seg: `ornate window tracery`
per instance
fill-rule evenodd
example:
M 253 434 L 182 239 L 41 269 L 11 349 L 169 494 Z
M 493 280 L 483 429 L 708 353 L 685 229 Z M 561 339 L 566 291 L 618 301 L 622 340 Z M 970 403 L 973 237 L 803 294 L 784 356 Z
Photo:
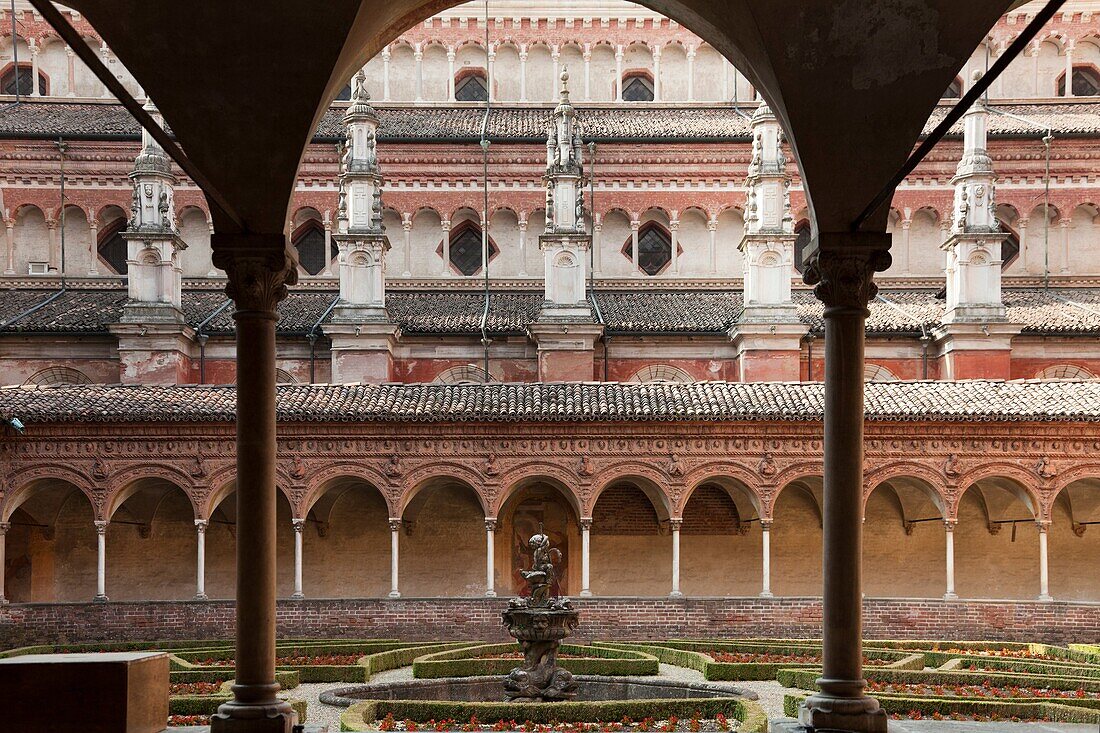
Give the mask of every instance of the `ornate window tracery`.
M 477 223 L 471 220 L 461 222 L 450 230 L 449 241 L 449 256 L 451 266 L 463 275 L 470 276 L 478 274 L 482 268 L 482 229 Z M 499 252 L 491 237 L 488 239 L 489 261 L 491 262 Z
M 485 73 L 479 69 L 468 73 L 456 80 L 455 91 L 455 101 L 470 102 L 485 102 L 488 98 L 488 82 Z
M 1073 68 L 1071 79 L 1071 88 L 1073 96 L 1080 97 L 1100 96 L 1100 74 L 1095 68 L 1082 66 Z M 1066 78 L 1064 72 L 1059 78 L 1057 88 L 1057 96 L 1061 97 L 1065 95 Z
M 326 258 L 325 245 L 325 234 L 320 222 L 314 219 L 309 219 L 300 226 L 294 233 L 291 240 L 298 253 L 299 264 L 311 275 L 316 275 L 323 271 L 328 264 L 338 253 L 338 249 L 334 243 L 330 244 L 329 251 Z
M 646 73 L 639 72 L 633 72 L 624 75 L 622 82 L 622 97 L 624 101 L 654 101 L 654 92 L 653 83 Z
M 113 272 L 123 275 L 128 273 L 128 244 L 121 234 L 125 229 L 127 223 L 125 219 L 118 219 L 99 231 L 97 245 L 97 251 L 99 259 L 110 267 Z
M 638 233 L 638 263 L 639 269 L 651 276 L 659 274 L 671 263 L 672 255 L 672 240 L 670 232 L 660 224 L 651 220 L 640 227 Z M 622 249 L 622 254 L 629 259 L 633 260 L 633 238 L 626 241 Z

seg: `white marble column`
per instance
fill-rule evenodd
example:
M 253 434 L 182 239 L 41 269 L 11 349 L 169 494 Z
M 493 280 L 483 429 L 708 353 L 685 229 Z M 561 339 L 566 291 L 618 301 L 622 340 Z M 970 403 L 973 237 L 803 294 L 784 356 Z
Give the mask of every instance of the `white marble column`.
M 402 524 L 401 518 L 392 518 L 388 521 L 391 532 L 391 589 L 388 595 L 391 598 L 400 598 L 399 585 L 399 535 Z
M 60 270 L 60 248 L 58 234 L 59 222 L 55 219 L 47 219 L 46 224 L 48 232 L 48 239 L 49 261 L 48 266 L 50 270 Z
M 96 602 L 105 602 L 109 600 L 105 592 L 106 554 L 105 536 L 109 522 L 102 520 L 95 520 L 94 524 L 97 537 L 97 593 L 93 600 Z
M 616 98 L 618 102 L 623 102 L 623 61 L 624 53 L 621 45 L 616 48 L 615 56 L 616 64 Z
M 208 520 L 202 519 L 195 520 L 197 545 L 196 560 L 196 592 L 193 600 L 207 600 L 208 597 L 205 591 L 205 547 L 206 533 L 208 526 Z
M 772 521 L 761 520 L 760 524 L 762 539 L 762 580 L 760 596 L 767 598 L 773 597 L 770 580 L 770 530 L 772 525 Z
M 582 546 L 581 585 L 580 597 L 590 597 L 593 595 L 590 587 L 590 533 L 593 519 L 590 517 L 585 517 L 580 519 L 580 523 Z
M 669 524 L 672 536 L 672 588 L 669 594 L 670 598 L 682 598 L 683 594 L 680 589 L 680 531 L 682 523 L 682 519 L 670 519 Z
M 954 520 L 947 520 L 944 522 L 946 541 L 946 590 L 944 596 L 944 601 L 949 601 L 958 599 L 955 586 L 954 531 L 957 522 Z
M 490 49 L 487 54 L 487 96 L 489 101 L 496 101 L 497 95 L 494 90 L 495 70 L 495 59 L 496 55 L 495 50 Z
M 680 223 L 678 219 L 672 219 L 669 223 L 669 227 L 671 238 L 671 264 L 670 271 L 672 275 L 679 275 L 679 259 L 678 252 L 679 248 L 678 239 L 678 231 Z
M 448 47 L 447 51 L 448 69 L 448 99 L 453 102 L 455 99 L 455 61 L 456 53 L 454 48 Z
M 1040 581 L 1040 589 L 1038 600 L 1046 602 L 1052 600 L 1049 589 L 1048 546 L 1047 540 L 1048 536 L 1049 521 L 1038 521 L 1039 541 L 1039 559 Z
M 597 215 L 593 223 L 592 245 L 593 274 L 600 274 L 602 271 L 602 252 L 601 248 L 602 232 L 602 223 L 600 217 Z
M 555 92 L 559 80 L 560 70 L 560 50 L 558 46 L 552 46 L 551 48 L 552 70 L 553 68 L 552 84 L 549 95 L 549 99 L 551 100 L 555 99 Z
M 495 584 L 495 531 L 497 527 L 497 518 L 485 518 L 486 538 L 486 590 L 485 595 L 488 597 L 496 597 Z
M 661 85 L 661 71 L 660 67 L 661 53 L 660 48 L 653 48 L 653 91 L 654 101 L 658 102 L 662 100 Z
M 292 522 L 294 537 L 294 591 L 291 597 L 295 599 L 300 599 L 304 598 L 303 585 L 303 536 L 305 523 L 305 519 L 301 518 L 293 518 Z
M 6 233 L 6 244 L 5 275 L 14 275 L 14 251 L 15 247 L 14 236 L 15 219 L 8 219 L 5 221 Z
M 1073 41 L 1067 41 L 1065 49 L 1065 80 L 1063 97 L 1074 97 L 1072 89 L 1073 63 L 1074 50 L 1075 48 Z
M 591 100 L 591 85 L 590 81 L 591 77 L 590 70 L 591 52 L 589 44 L 585 44 L 583 55 L 584 67 L 584 100 L 587 101 Z
M 1061 239 L 1061 254 L 1060 273 L 1065 274 L 1070 271 L 1070 246 L 1069 242 L 1070 238 L 1070 230 L 1071 218 L 1067 215 L 1063 215 L 1060 221 Z
M 98 253 L 98 232 L 99 222 L 93 217 L 89 222 L 89 241 L 88 245 L 89 253 L 89 263 L 88 276 L 93 277 L 98 276 L 98 264 L 99 260 Z
M 731 96 L 729 92 L 729 72 L 731 65 L 723 58 L 722 68 L 721 89 L 721 99 L 723 102 L 727 102 L 731 100 Z
M 440 273 L 441 277 L 447 277 L 451 275 L 450 266 L 450 253 L 449 234 L 451 226 L 451 222 L 446 219 L 441 219 L 442 243 L 442 269 Z
M 415 70 L 415 102 L 423 101 L 423 62 L 422 64 L 423 54 L 419 43 L 415 48 L 414 54 Z
M 1024 270 L 1027 274 L 1032 272 L 1031 265 L 1031 256 L 1027 233 L 1029 221 L 1029 217 L 1019 217 L 1016 222 L 1016 226 L 1019 236 L 1019 246 L 1020 248 L 1019 257 L 1024 266 Z
M 390 100 L 391 96 L 391 90 L 389 68 L 390 52 L 388 47 L 382 50 L 381 56 L 383 67 L 383 100 L 386 101 Z
M 526 67 L 528 55 L 525 45 L 520 48 L 519 54 L 520 68 L 520 101 L 527 101 L 527 78 Z
M 32 96 L 36 97 L 41 96 L 41 92 L 39 76 L 39 49 L 32 39 L 30 47 L 32 75 Z
M 632 269 L 631 276 L 635 277 L 640 275 L 639 256 L 639 235 L 640 221 L 635 219 L 630 222 L 632 245 Z
M 405 247 L 404 254 L 404 266 L 403 277 L 411 277 L 411 265 L 412 261 L 411 246 L 412 215 L 408 213 L 402 213 L 402 227 L 404 234 L 404 243 Z
M 527 234 L 528 222 L 526 218 L 518 219 L 519 241 L 519 267 L 518 276 L 527 276 L 526 266 L 527 262 Z
M 717 220 L 713 218 L 707 220 L 706 226 L 709 236 L 709 269 L 711 274 L 717 273 L 717 259 L 716 240 Z
M 900 270 L 905 274 L 909 274 L 910 270 L 910 249 L 911 229 L 912 219 L 906 216 L 900 223 L 902 234 L 902 243 L 897 258 L 900 262 Z
M 695 100 L 694 87 L 694 64 L 696 53 L 695 48 L 689 48 L 686 53 L 687 63 L 687 101 L 691 102 Z
M 0 522 L 0 606 L 8 603 L 6 596 L 6 535 L 11 526 L 10 522 Z

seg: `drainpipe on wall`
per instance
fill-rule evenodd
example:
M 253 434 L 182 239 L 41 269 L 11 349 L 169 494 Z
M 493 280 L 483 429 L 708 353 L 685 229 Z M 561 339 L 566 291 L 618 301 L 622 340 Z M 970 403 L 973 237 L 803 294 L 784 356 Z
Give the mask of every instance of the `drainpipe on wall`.
M 225 311 L 232 304 L 232 300 L 226 299 L 227 300 L 206 317 L 196 328 L 196 338 L 199 344 L 200 352 L 199 368 L 200 372 L 199 376 L 200 384 L 206 384 L 205 357 L 205 348 L 209 335 L 204 332 L 205 327 L 216 317 Z
M 315 346 L 318 336 L 317 331 L 321 325 L 329 316 L 339 301 L 339 294 L 337 294 L 321 316 L 317 320 L 305 334 L 310 344 L 310 384 L 315 384 Z

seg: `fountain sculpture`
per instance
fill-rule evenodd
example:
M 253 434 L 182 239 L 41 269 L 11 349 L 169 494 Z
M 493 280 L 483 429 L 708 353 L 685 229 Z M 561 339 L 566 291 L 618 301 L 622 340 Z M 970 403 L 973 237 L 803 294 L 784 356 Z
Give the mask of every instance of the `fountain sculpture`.
M 576 694 L 577 684 L 571 673 L 557 665 L 557 653 L 561 640 L 569 636 L 577 626 L 579 615 L 568 599 L 553 594 L 557 578 L 555 565 L 561 561 L 561 551 L 551 547 L 549 537 L 541 530 L 530 538 L 528 545 L 533 553 L 533 564 L 530 570 L 522 571 L 522 576 L 528 585 L 529 596 L 511 599 L 507 610 L 502 613 L 504 623 L 510 634 L 519 642 L 524 655 L 524 663 L 510 672 L 504 679 L 504 689 L 509 698 L 536 701 L 556 701 L 572 699 Z

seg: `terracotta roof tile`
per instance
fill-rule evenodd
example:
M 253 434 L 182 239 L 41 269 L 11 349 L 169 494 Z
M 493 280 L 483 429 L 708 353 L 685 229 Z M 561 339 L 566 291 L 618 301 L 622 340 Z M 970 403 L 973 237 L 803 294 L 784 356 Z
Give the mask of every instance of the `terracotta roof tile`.
M 689 384 L 653 383 L 521 383 L 470 385 L 404 384 L 368 385 L 286 385 L 278 387 L 277 410 L 282 422 L 373 422 L 734 421 L 820 421 L 825 397 L 821 383 L 752 383 L 700 382 Z M 866 384 L 866 418 L 876 421 L 1100 421 L 1100 382 L 980 381 L 940 382 L 923 381 Z M 230 386 L 160 386 L 79 385 L 0 388 L 0 415 L 19 417 L 33 435 L 35 423 L 82 422 L 231 422 L 235 411 L 235 389 Z

